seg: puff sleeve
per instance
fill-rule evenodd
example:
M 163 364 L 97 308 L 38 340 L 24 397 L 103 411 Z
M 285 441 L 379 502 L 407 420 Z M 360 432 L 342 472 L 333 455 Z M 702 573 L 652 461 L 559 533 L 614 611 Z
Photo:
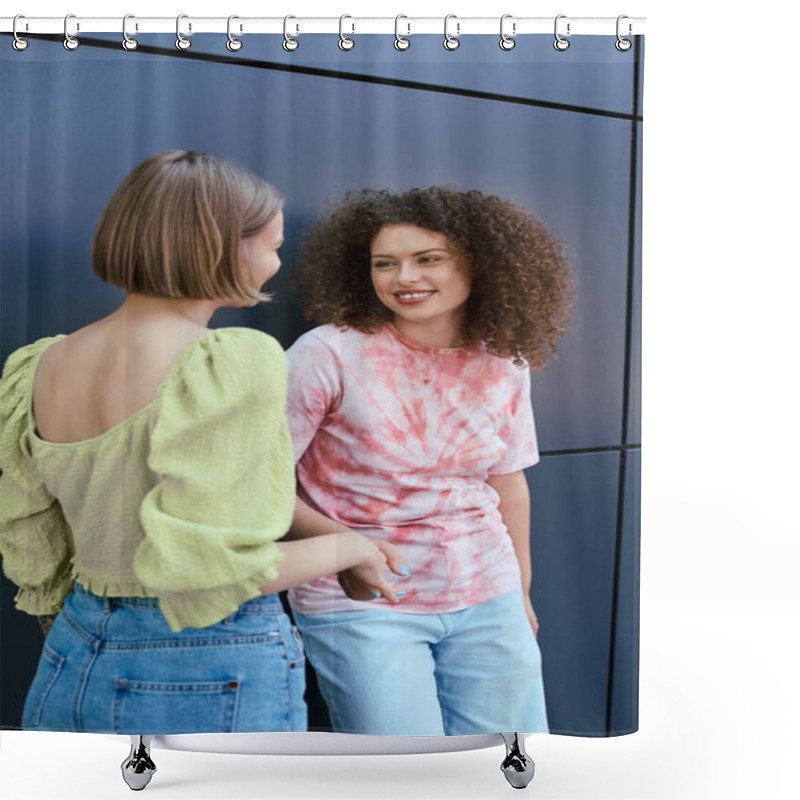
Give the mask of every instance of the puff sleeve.
M 149 592 L 159 597 L 162 612 L 173 630 L 205 627 L 220 621 L 260 593 L 260 587 L 276 577 L 282 555 L 275 543 L 289 528 L 294 507 L 295 486 L 291 443 L 285 416 L 287 360 L 279 344 L 269 336 L 250 329 L 228 328 L 206 334 L 191 347 L 181 366 L 162 387 L 158 414 L 152 428 L 148 466 L 159 478 L 140 506 L 140 519 L 145 535 L 134 557 L 134 572 Z
M 19 610 L 36 615 L 58 613 L 72 586 L 71 572 L 73 549 L 71 532 L 58 502 L 49 492 L 36 470 L 32 460 L 30 442 L 33 426 L 31 407 L 33 377 L 40 357 L 46 348 L 61 336 L 41 340 L 15 351 L 7 360 L 0 383 L 0 504 L 0 547 L 5 575 L 20 588 L 14 600 Z

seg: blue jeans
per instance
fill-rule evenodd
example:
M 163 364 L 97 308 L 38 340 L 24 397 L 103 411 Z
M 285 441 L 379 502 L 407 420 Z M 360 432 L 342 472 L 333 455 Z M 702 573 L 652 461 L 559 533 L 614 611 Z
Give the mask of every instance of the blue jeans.
M 284 612 L 277 594 L 258 597 L 242 605 L 235 614 L 210 627 L 172 632 L 159 609 L 157 599 L 98 597 L 76 583 L 45 641 L 40 661 L 23 709 L 23 728 L 39 730 L 107 732 L 126 734 L 158 734 L 219 732 L 298 731 L 307 729 L 307 712 L 303 697 L 305 688 L 305 661 L 298 633 Z
M 366 606 L 364 610 L 293 616 L 302 632 L 307 655 L 315 671 L 336 732 L 384 735 L 450 735 L 510 732 L 532 733 L 548 731 L 539 649 L 524 611 L 521 589 L 460 611 L 428 615 L 405 613 Z

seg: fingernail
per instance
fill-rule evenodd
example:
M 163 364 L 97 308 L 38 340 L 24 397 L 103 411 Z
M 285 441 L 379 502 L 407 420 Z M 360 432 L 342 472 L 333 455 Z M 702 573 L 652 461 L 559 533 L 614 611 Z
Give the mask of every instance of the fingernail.
M 406 595 L 406 591 L 400 591 L 395 593 L 395 595 L 398 597 L 402 597 Z
M 408 568 L 404 566 L 400 566 L 397 571 L 402 575 L 404 576 L 408 576 L 409 572 Z
M 369 592 L 373 597 L 374 598 L 380 598 L 381 594 L 378 591 L 374 590 L 369 590 Z

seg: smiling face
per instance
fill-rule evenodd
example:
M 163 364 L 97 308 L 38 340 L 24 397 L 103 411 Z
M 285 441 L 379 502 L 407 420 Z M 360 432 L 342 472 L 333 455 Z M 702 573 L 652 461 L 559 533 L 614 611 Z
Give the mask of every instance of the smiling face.
M 458 338 L 464 306 L 470 294 L 471 282 L 468 265 L 464 257 L 442 233 L 427 230 L 411 224 L 399 224 L 382 227 L 373 240 L 371 247 L 371 280 L 378 298 L 392 312 L 394 325 L 404 334 L 424 344 L 445 347 L 453 346 Z
M 272 277 L 277 273 L 281 265 L 278 251 L 284 240 L 283 231 L 284 219 L 282 211 L 278 211 L 271 221 L 254 235 L 242 240 L 240 246 L 240 267 L 248 285 L 253 289 L 257 291 Z

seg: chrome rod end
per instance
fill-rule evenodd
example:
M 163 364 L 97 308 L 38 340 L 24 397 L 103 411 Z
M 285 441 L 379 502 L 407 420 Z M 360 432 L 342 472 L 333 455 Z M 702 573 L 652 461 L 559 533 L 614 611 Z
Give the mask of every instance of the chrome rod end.
M 157 769 L 151 758 L 149 745 L 152 740 L 153 736 L 131 736 L 131 750 L 129 755 L 121 765 L 123 779 L 132 790 L 139 791 L 145 788 L 151 780 Z
M 524 738 L 518 734 L 501 734 L 506 745 L 507 754 L 500 767 L 508 782 L 513 788 L 520 789 L 526 788 L 533 778 L 535 773 L 535 764 L 525 750 L 524 745 Z

